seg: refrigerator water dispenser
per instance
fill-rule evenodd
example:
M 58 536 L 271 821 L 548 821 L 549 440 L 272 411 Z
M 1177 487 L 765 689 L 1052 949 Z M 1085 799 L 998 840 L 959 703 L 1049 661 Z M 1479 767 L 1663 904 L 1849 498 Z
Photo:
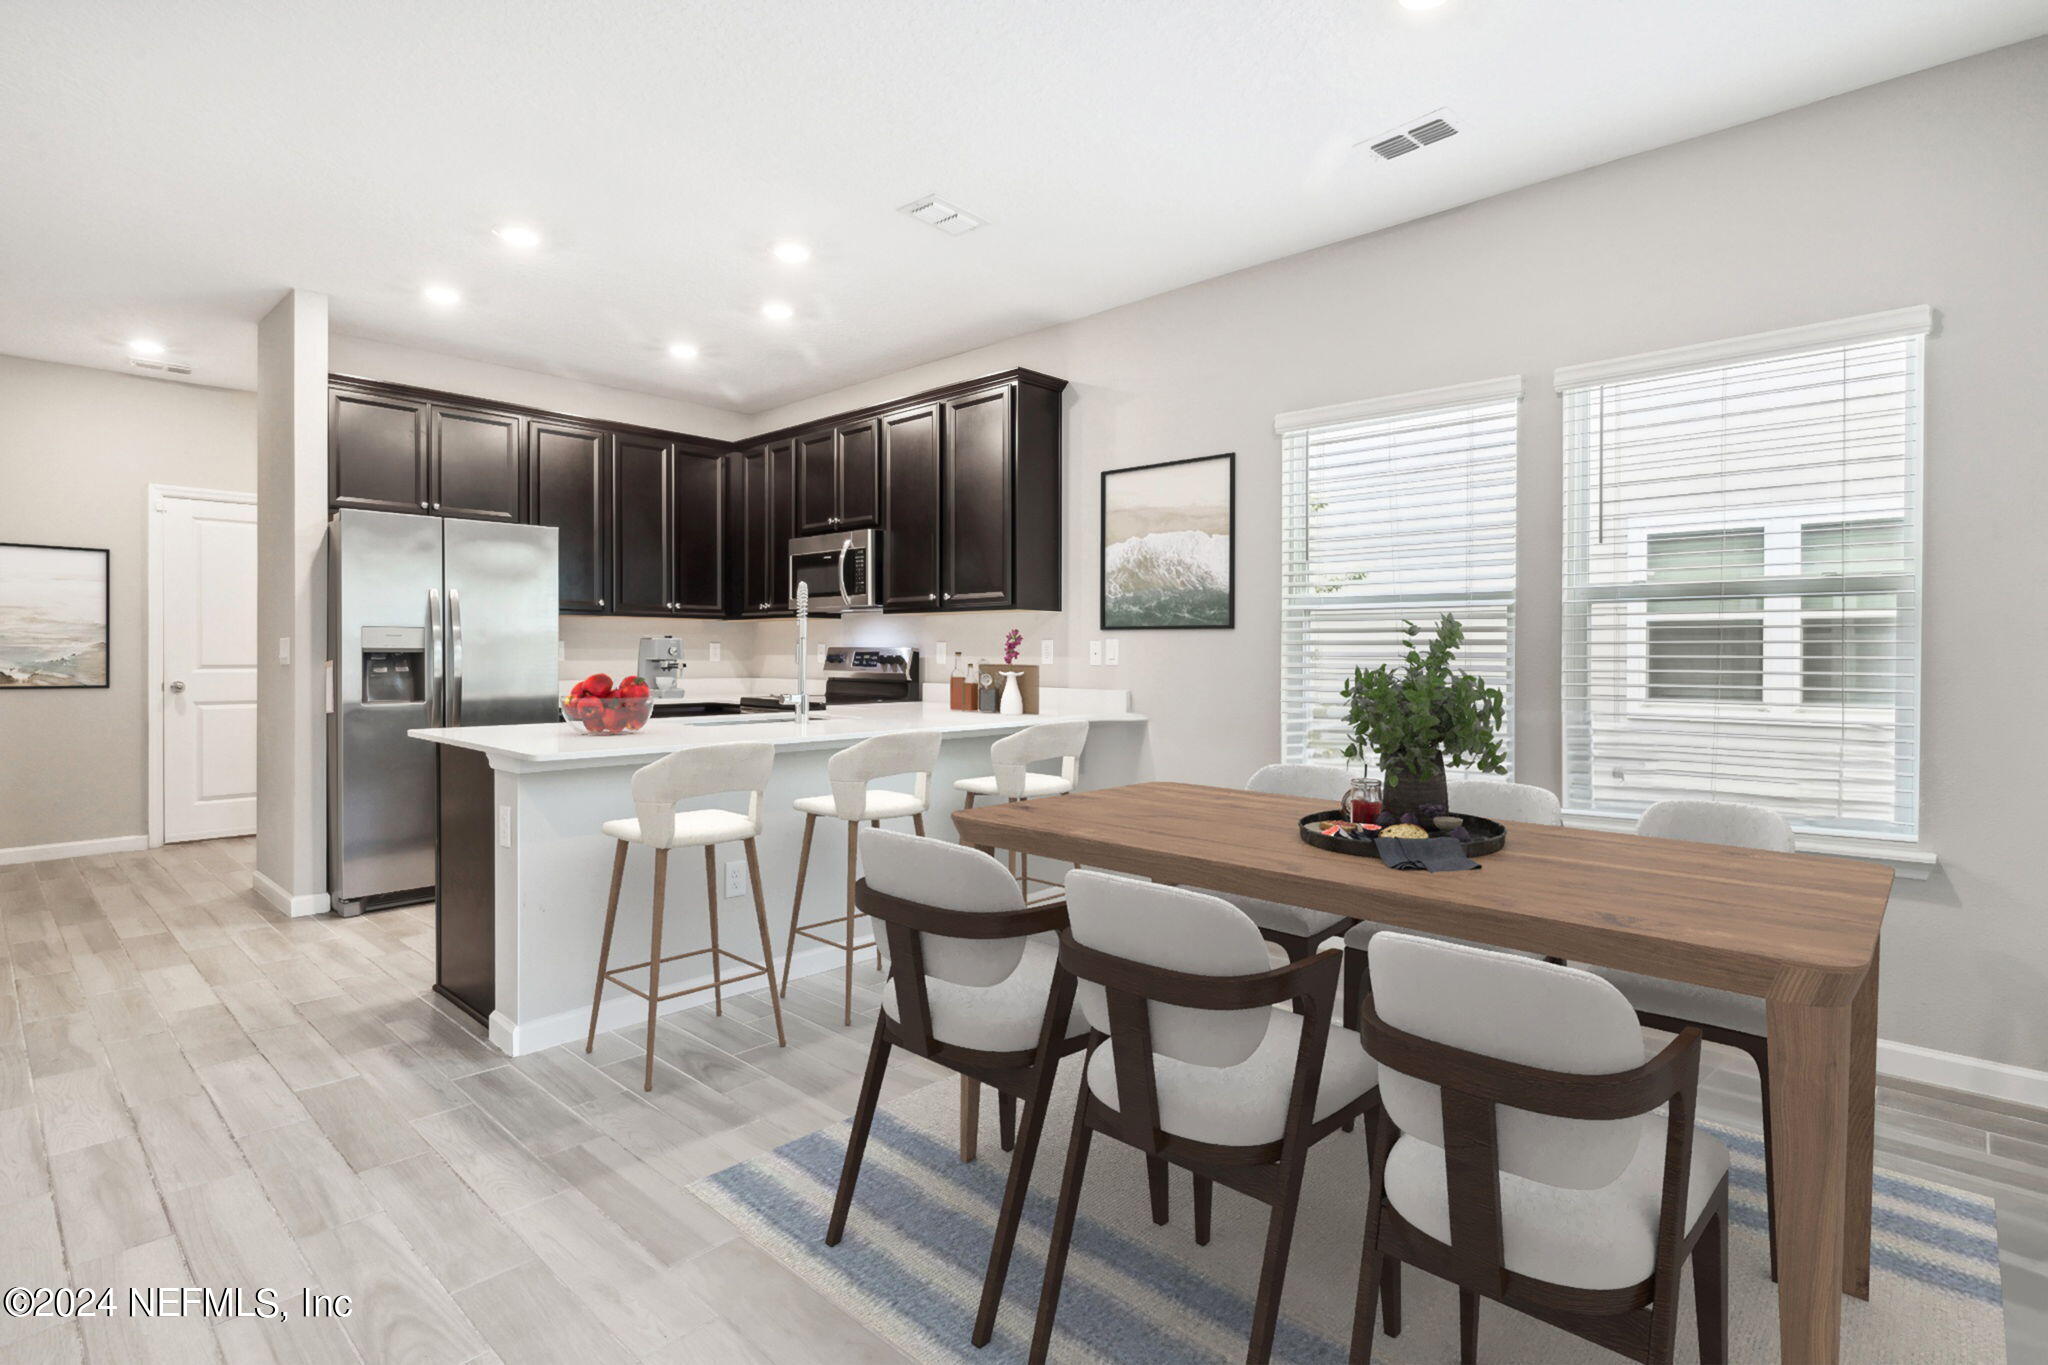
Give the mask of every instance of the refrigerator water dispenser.
M 425 631 L 417 627 L 364 627 L 361 633 L 361 696 L 363 704 L 417 704 L 427 698 L 427 673 Z

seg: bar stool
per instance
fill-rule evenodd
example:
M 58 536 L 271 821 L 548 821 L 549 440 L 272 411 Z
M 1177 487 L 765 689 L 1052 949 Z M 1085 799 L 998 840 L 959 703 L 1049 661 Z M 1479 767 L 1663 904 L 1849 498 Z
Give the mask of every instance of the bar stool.
M 1039 723 L 996 741 L 989 749 L 994 774 L 957 780 L 953 787 L 966 795 L 965 809 L 972 810 L 978 797 L 1001 797 L 1010 802 L 1073 792 L 1077 784 L 1079 759 L 1088 737 L 1089 723 L 1084 719 Z M 1028 898 L 1032 884 L 1059 889 L 1061 883 L 1029 875 L 1028 854 L 1015 854 L 1009 859 L 1011 870 Z M 1028 771 L 1029 763 L 1059 759 L 1062 765 L 1058 775 Z
M 586 1050 L 593 1050 L 601 1002 L 608 981 L 648 1001 L 645 1090 L 652 1089 L 657 1014 L 660 1002 L 709 989 L 721 1015 L 723 986 L 767 975 L 779 1046 L 786 1046 L 780 1003 L 772 977 L 772 953 L 755 840 L 759 833 L 763 793 L 774 764 L 774 746 L 752 741 L 680 750 L 635 771 L 630 787 L 638 817 L 605 822 L 601 830 L 617 841 Z M 710 947 L 666 956 L 661 953 L 669 852 L 694 845 L 704 848 Z M 763 958 L 758 964 L 720 946 L 715 848 L 718 843 L 740 841 L 746 853 Z M 629 846 L 638 842 L 654 849 L 650 953 L 648 961 L 613 968 L 608 962 Z M 659 988 L 662 964 L 705 954 L 711 957 L 712 981 L 663 995 Z M 677 811 L 675 805 L 686 799 L 743 792 L 749 797 L 746 815 L 721 809 Z M 617 978 L 644 967 L 650 974 L 644 991 Z M 727 979 L 722 973 L 721 958 L 731 958 L 752 970 Z
M 852 1024 L 852 983 L 854 954 L 862 948 L 877 947 L 876 941 L 854 942 L 855 890 L 858 874 L 858 828 L 863 820 L 878 829 L 882 819 L 909 818 L 918 836 L 923 836 L 931 779 L 941 741 L 938 732 L 922 731 L 870 737 L 832 755 L 827 764 L 831 795 L 797 798 L 793 807 L 806 816 L 781 987 L 786 996 L 797 938 L 803 936 L 844 950 L 845 1024 Z M 807 923 L 799 922 L 815 824 L 822 817 L 847 821 L 846 899 L 843 917 Z M 915 780 L 912 793 L 868 788 L 874 780 L 910 774 Z M 837 940 L 814 931 L 840 925 L 844 936 Z

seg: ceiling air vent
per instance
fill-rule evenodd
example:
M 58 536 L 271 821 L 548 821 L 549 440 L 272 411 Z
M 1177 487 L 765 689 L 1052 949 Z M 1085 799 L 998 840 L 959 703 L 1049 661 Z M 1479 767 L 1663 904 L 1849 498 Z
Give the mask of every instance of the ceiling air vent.
M 924 223 L 950 235 L 962 235 L 983 225 L 983 220 L 935 196 L 927 196 L 901 207 L 900 211 Z
M 170 362 L 144 359 L 131 357 L 129 363 L 136 368 L 179 375 L 188 375 L 192 373 L 191 366 Z
M 1449 110 L 1439 110 L 1414 120 L 1364 143 L 1373 154 L 1384 160 L 1391 160 L 1455 136 L 1458 132 Z

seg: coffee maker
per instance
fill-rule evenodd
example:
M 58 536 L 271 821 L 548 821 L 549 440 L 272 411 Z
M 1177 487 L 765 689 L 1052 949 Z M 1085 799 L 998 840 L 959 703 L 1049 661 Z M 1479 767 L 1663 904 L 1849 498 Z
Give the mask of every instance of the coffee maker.
M 683 695 L 680 673 L 687 666 L 683 660 L 683 642 L 675 636 L 641 637 L 637 673 L 646 681 L 655 700 L 677 700 Z

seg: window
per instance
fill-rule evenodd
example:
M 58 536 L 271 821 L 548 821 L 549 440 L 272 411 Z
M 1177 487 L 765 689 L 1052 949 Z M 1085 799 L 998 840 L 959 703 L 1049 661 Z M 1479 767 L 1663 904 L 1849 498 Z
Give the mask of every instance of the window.
M 1922 345 L 1931 315 L 1922 309 L 1560 372 L 1565 411 L 1566 519 L 1563 682 L 1567 808 L 1584 814 L 1632 816 L 1658 800 L 1679 797 L 1748 801 L 1776 808 L 1807 832 L 1911 838 L 1917 830 L 1919 529 Z
M 1508 693 L 1511 730 L 1515 551 L 1516 427 L 1521 381 L 1510 379 L 1280 416 L 1275 424 L 1282 437 L 1283 495 L 1282 706 L 1283 754 L 1290 761 L 1339 761 L 1347 738 L 1341 689 L 1355 669 L 1399 661 L 1405 652 L 1404 623 L 1412 620 L 1428 633 L 1442 614 L 1454 614 L 1467 631 L 1459 665 Z

